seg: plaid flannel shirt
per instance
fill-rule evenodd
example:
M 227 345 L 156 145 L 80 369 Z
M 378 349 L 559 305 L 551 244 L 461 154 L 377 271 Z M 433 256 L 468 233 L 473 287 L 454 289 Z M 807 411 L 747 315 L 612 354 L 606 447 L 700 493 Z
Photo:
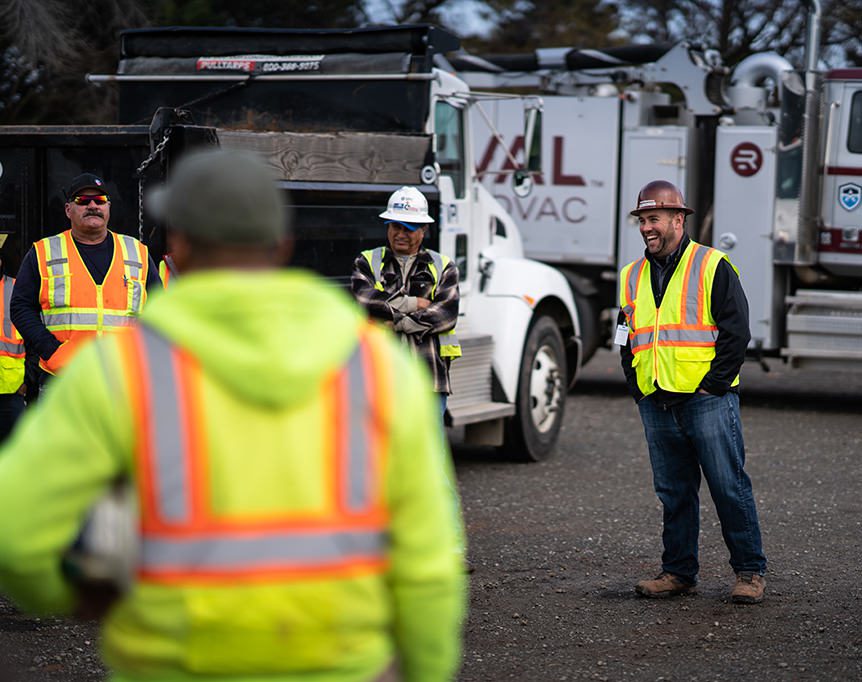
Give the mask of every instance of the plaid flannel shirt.
M 381 276 L 383 291 L 375 288 L 375 277 L 367 260 L 361 255 L 355 259 L 351 280 L 351 289 L 356 300 L 365 307 L 371 317 L 393 327 L 405 316 L 422 328 L 410 334 L 398 333 L 402 341 L 412 349 L 415 355 L 423 358 L 431 369 L 435 392 L 450 394 L 449 359 L 440 357 L 439 349 L 440 345 L 439 334 L 455 329 L 459 306 L 458 269 L 451 260 L 440 274 L 433 300 L 427 309 L 404 313 L 392 306 L 391 302 L 403 296 L 412 296 L 430 299 L 434 281 L 429 266 L 433 261 L 425 248 L 419 251 L 408 275 L 406 284 L 402 279 L 401 268 L 388 245 L 383 256 Z

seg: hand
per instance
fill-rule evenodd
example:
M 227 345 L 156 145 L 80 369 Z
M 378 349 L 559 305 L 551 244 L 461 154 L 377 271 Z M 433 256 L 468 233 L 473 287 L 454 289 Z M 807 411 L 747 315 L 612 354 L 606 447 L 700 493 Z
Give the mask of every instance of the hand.
M 77 599 L 73 611 L 73 616 L 79 620 L 94 621 L 102 621 L 122 596 L 120 590 L 114 585 L 107 581 L 89 581 L 75 585 Z
M 64 341 L 47 360 L 44 361 L 44 365 L 48 372 L 55 375 L 70 361 L 76 349 L 76 345 L 74 345 L 68 341 Z
M 710 393 L 702 388 L 698 388 L 697 392 L 698 394 L 711 395 Z
M 430 300 L 425 298 L 417 297 L 416 301 L 418 310 L 422 310 L 428 308 L 432 302 Z

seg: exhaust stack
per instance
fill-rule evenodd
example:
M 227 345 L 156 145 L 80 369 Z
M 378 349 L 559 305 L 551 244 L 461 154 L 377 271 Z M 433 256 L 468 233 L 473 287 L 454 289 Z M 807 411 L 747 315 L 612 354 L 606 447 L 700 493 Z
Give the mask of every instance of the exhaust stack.
M 794 260 L 797 265 L 813 265 L 816 261 L 816 251 L 819 234 L 819 189 L 820 183 L 819 136 L 821 113 L 821 101 L 822 80 L 821 75 L 817 70 L 821 31 L 821 9 L 819 0 L 808 0 L 809 9 L 808 14 L 805 60 L 805 100 L 803 122 L 803 145 L 801 185 L 800 190 L 798 236 Z

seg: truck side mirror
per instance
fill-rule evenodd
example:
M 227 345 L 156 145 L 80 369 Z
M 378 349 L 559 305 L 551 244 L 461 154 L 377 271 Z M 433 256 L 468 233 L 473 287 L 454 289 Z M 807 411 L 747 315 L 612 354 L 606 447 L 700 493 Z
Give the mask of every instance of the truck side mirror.
M 524 165 L 513 173 L 513 191 L 515 195 L 522 198 L 527 196 L 532 190 L 533 184 L 532 174 L 541 172 L 542 165 L 541 152 L 542 143 L 541 126 L 542 115 L 540 102 L 536 104 L 529 104 L 525 114 L 524 147 Z
M 536 106 L 532 106 L 526 110 L 525 122 L 524 143 L 524 152 L 525 166 L 527 171 L 535 173 L 541 172 L 542 166 L 542 111 Z

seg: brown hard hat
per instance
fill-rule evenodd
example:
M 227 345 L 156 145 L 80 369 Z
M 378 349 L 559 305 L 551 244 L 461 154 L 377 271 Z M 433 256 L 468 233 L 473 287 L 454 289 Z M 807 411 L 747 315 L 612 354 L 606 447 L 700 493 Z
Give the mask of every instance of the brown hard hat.
M 671 182 L 663 180 L 654 180 L 645 185 L 638 194 L 636 208 L 629 213 L 637 217 L 642 211 L 660 209 L 679 210 L 688 215 L 694 213 L 693 209 L 687 207 L 681 191 Z

